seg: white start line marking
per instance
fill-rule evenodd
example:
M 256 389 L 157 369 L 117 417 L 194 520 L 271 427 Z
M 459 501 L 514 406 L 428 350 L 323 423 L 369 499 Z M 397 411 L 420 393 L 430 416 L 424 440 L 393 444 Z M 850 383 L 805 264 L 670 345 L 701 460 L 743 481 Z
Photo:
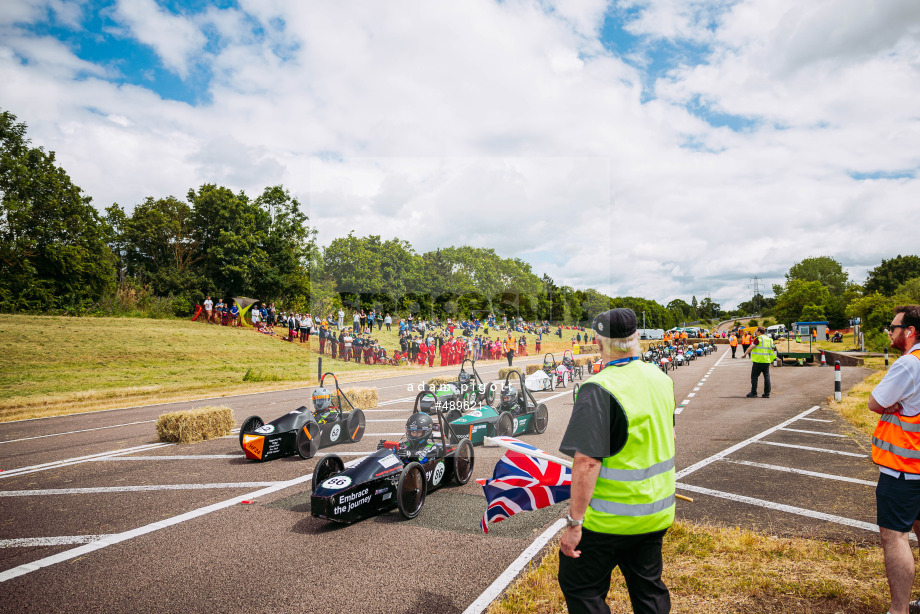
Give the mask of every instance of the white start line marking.
M 842 438 L 847 438 L 848 436 L 843 434 L 831 433 L 807 430 L 788 428 L 789 427 L 781 429 L 783 431 L 811 434 L 826 436 Z
M 133 486 L 101 487 L 58 489 L 0 491 L 0 497 L 46 496 L 53 495 L 106 494 L 111 493 L 138 492 L 168 490 L 194 490 L 217 489 L 250 488 L 257 488 L 275 485 L 280 482 L 242 482 L 236 483 L 188 484 L 141 485 Z
M 757 443 L 768 445 L 813 451 L 862 458 L 868 458 L 868 455 L 864 454 L 847 452 L 821 448 L 817 447 L 787 444 L 776 442 L 758 441 Z

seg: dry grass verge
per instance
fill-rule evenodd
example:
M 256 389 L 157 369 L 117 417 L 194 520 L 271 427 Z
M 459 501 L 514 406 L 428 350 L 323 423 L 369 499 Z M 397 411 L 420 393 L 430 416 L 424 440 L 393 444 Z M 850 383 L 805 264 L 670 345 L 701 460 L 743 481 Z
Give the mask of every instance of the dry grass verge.
M 159 441 L 173 443 L 194 443 L 225 436 L 230 434 L 235 425 L 235 421 L 231 409 L 225 406 L 204 406 L 198 408 L 161 414 L 156 423 L 157 436 Z
M 350 388 L 342 391 L 356 409 L 369 409 L 377 407 L 379 402 L 378 390 L 375 386 L 374 388 Z
M 888 593 L 881 548 L 800 538 L 777 538 L 744 530 L 678 522 L 669 531 L 664 542 L 664 580 L 670 590 L 673 611 L 700 614 L 767 612 L 774 614 L 856 614 L 884 612 Z M 513 584 L 501 599 L 490 606 L 488 614 L 556 613 L 565 611 L 565 603 L 557 582 L 558 542 L 553 542 L 541 564 L 532 567 Z M 623 577 L 617 569 L 607 600 L 614 612 L 631 611 Z

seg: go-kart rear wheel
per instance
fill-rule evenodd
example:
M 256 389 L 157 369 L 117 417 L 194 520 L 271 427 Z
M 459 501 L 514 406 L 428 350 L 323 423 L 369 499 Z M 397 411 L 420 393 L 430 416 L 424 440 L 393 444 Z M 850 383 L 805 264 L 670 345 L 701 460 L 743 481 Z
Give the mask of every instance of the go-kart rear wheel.
M 355 409 L 348 418 L 347 425 L 349 439 L 353 442 L 358 442 L 362 439 L 365 429 L 366 421 L 364 412 L 360 409 Z
M 557 375 L 554 371 L 553 373 L 551 373 L 549 378 L 550 380 L 550 389 L 551 391 L 555 391 L 557 382 Z
M 513 435 L 514 425 L 513 419 L 510 412 L 504 411 L 499 414 L 498 420 L 495 425 L 495 436 L 509 436 Z
M 320 441 L 320 427 L 312 417 L 297 431 L 296 438 L 296 443 L 298 454 L 301 458 L 306 459 L 313 458 L 318 450 Z
M 538 434 L 542 434 L 547 428 L 549 418 L 547 406 L 541 402 L 536 408 L 532 420 L 533 431 Z
M 404 467 L 398 480 L 396 501 L 399 511 L 405 519 L 415 518 L 421 510 L 424 504 L 427 488 L 424 470 L 419 462 L 411 462 Z
M 566 389 L 569 379 L 569 375 L 568 371 L 567 371 L 563 373 L 562 378 L 562 387 Z
M 239 436 L 240 445 L 242 448 L 244 433 L 251 432 L 259 428 L 264 425 L 264 421 L 258 416 L 251 416 L 245 419 L 240 427 Z
M 328 479 L 344 471 L 344 463 L 340 457 L 334 454 L 327 454 L 315 466 L 312 477 L 312 491 L 316 491 L 317 485 Z
M 469 481 L 472 475 L 474 464 L 474 451 L 472 445 L 468 438 L 462 438 L 452 455 L 453 460 L 454 482 L 458 485 L 464 485 Z
M 496 389 L 496 385 L 494 382 L 490 382 L 487 384 L 485 384 L 484 388 L 480 393 L 478 401 L 484 401 L 487 406 L 492 406 L 495 398 Z
M 580 386 L 577 382 L 573 387 L 573 402 L 578 399 L 577 398 L 577 394 L 580 387 Z
M 448 430 L 445 435 L 448 442 L 453 444 L 458 442 L 458 437 L 450 425 L 450 423 L 462 417 L 462 413 L 456 409 L 452 409 L 444 415 L 445 428 Z

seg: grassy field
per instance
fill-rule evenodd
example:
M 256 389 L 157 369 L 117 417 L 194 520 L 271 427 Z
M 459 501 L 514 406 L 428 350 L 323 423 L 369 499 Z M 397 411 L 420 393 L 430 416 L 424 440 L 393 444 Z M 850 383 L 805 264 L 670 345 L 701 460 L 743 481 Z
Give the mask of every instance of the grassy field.
M 177 319 L 83 318 L 7 315 L 0 325 L 0 351 L 6 357 L 0 370 L 0 421 L 6 421 L 127 406 L 312 385 L 316 383 L 318 341 L 314 336 L 308 344 L 281 342 L 285 329 L 279 329 L 278 337 L 259 334 L 250 329 L 236 329 Z M 334 371 L 344 382 L 371 374 L 375 377 L 413 372 L 421 367 L 370 366 L 331 360 L 327 355 L 323 360 L 324 371 Z M 389 333 L 384 329 L 373 334 L 390 352 L 399 345 L 395 328 Z M 551 337 L 557 341 L 543 344 L 561 360 L 563 350 L 572 347 L 568 338 Z M 528 351 L 534 352 L 535 338 L 528 334 Z

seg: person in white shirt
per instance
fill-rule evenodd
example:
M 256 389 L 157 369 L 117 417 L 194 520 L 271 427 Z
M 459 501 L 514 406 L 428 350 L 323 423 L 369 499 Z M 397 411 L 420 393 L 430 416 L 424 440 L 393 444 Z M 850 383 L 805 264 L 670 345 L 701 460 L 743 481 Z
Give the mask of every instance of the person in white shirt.
M 338 320 L 337 324 L 338 324 L 337 328 L 340 330 L 343 328 L 344 324 L 344 318 L 345 314 L 343 310 L 343 309 L 340 308 L 337 315 L 338 315 Z
M 213 303 L 210 296 L 208 296 L 204 302 L 204 309 L 206 317 L 206 321 L 210 323 L 213 321 Z
M 911 528 L 920 538 L 920 336 L 920 304 L 895 307 L 895 315 L 888 329 L 891 346 L 903 352 L 870 395 L 868 409 L 881 415 L 872 440 L 872 459 L 881 469 L 876 491 L 877 521 L 880 532 L 891 599 L 889 614 L 920 614 L 920 600 L 909 601 L 915 573 L 915 564 L 909 539 Z

